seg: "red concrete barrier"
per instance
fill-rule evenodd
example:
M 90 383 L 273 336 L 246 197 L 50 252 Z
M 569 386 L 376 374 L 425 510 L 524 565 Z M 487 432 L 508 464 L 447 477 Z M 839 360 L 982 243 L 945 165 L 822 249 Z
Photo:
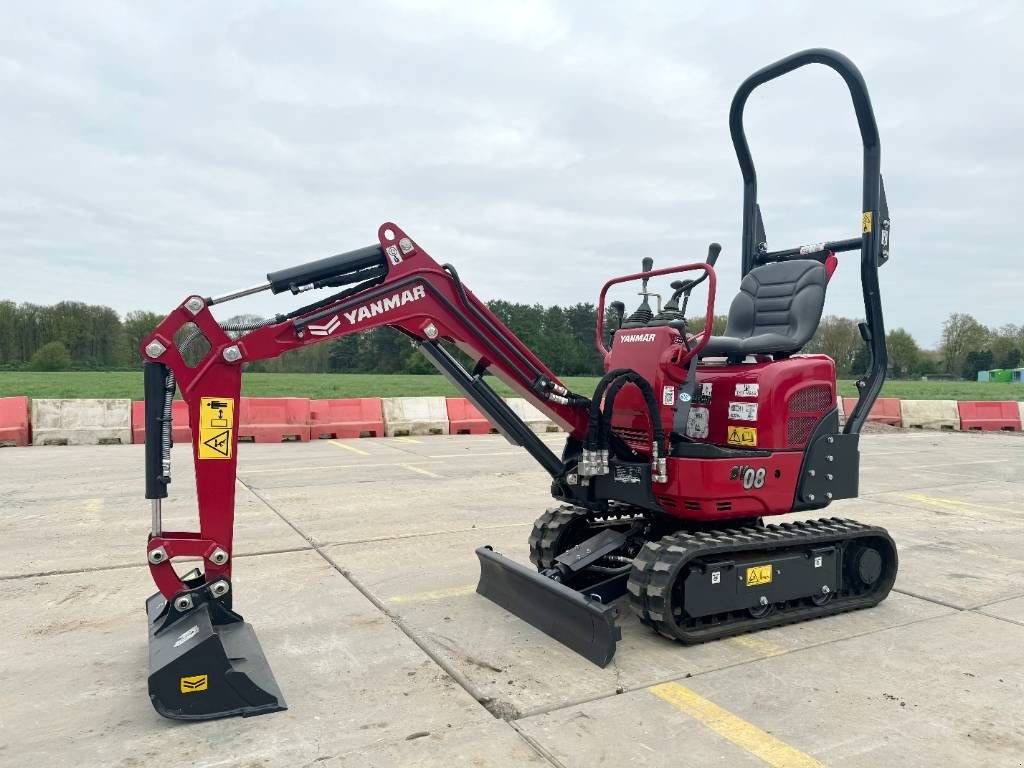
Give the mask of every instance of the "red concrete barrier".
M 876 399 L 875 403 L 870 412 L 867 421 L 898 427 L 902 426 L 900 400 L 896 398 L 885 398 L 881 397 Z M 857 402 L 857 398 L 842 397 L 846 420 L 850 417 Z
M 962 430 L 993 431 L 1021 431 L 1022 427 L 1020 412 L 1016 401 L 958 401 L 958 408 Z
M 289 440 L 309 441 L 310 437 L 310 401 L 306 398 L 257 398 L 243 397 L 239 399 L 238 439 L 262 443 Z
M 384 436 L 384 423 L 381 398 L 353 398 L 343 399 L 311 400 L 309 414 L 310 438 L 341 438 L 378 437 Z
M 191 434 L 188 405 L 184 400 L 174 400 L 172 404 L 172 442 L 183 445 L 191 443 Z M 143 444 L 145 440 L 145 401 L 133 401 L 131 417 L 132 439 L 132 444 Z
M 0 398 L 0 445 L 28 446 L 30 441 L 29 404 L 27 396 Z
M 497 432 L 475 406 L 467 398 L 446 398 L 447 411 L 449 422 L 449 434 L 488 434 Z

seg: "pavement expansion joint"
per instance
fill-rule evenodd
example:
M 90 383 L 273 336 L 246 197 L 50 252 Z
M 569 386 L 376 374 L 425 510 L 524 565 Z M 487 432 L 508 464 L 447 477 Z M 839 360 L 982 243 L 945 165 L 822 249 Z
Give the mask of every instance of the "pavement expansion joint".
M 347 569 L 340 564 L 324 551 L 323 547 L 319 545 L 295 523 L 289 520 L 261 495 L 249 488 L 257 498 L 312 545 L 312 549 L 373 605 L 397 628 L 407 637 L 430 659 L 457 684 L 465 690 L 473 699 L 490 712 L 494 714 L 486 705 L 491 700 L 484 694 L 469 680 L 432 649 L 405 623 L 401 617 L 391 611 Z

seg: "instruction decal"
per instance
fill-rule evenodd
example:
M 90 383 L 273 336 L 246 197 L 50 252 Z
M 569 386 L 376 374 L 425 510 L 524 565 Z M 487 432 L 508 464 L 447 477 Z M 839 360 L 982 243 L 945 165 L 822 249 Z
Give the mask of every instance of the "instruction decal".
M 204 674 L 202 675 L 186 676 L 180 677 L 180 693 L 185 694 L 208 690 L 208 675 Z
M 709 410 L 704 407 L 692 406 L 688 414 L 687 421 L 686 434 L 690 437 L 696 439 L 707 439 L 709 435 Z
M 737 383 L 735 386 L 735 396 L 744 398 L 749 397 L 755 398 L 759 396 L 759 383 Z
M 864 211 L 862 218 L 862 232 L 865 234 L 872 232 L 873 218 L 873 211 Z
M 772 564 L 749 566 L 746 571 L 746 587 L 753 587 L 772 583 Z
M 663 396 L 662 401 L 664 406 L 670 406 L 674 405 L 675 399 L 675 386 L 663 386 Z
M 234 399 L 229 397 L 203 397 L 200 401 L 198 459 L 230 459 L 232 455 L 234 420 Z
M 757 429 L 749 427 L 742 427 L 728 426 L 727 443 L 745 447 L 757 447 Z
M 757 421 L 758 415 L 758 404 L 750 402 L 729 402 L 728 419 L 731 421 Z

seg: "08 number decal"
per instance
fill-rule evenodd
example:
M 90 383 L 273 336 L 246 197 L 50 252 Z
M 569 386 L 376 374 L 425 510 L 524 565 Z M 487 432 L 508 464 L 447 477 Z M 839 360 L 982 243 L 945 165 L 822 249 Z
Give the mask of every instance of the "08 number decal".
M 758 468 L 742 465 L 736 465 L 731 468 L 729 480 L 741 480 L 744 490 L 759 489 L 764 486 L 766 477 L 766 471 L 764 467 Z

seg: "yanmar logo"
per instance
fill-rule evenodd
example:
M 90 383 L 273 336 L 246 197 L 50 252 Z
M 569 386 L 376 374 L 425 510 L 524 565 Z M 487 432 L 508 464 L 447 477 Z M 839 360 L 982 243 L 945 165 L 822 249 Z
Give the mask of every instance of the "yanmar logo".
M 419 300 L 425 297 L 425 289 L 422 285 L 395 293 L 389 297 L 364 305 L 350 311 L 343 312 L 344 317 L 351 325 L 401 307 L 411 302 Z
M 328 336 L 340 327 L 340 322 L 337 315 L 334 315 L 331 319 L 322 325 L 310 324 L 308 327 L 310 334 L 316 336 Z
M 412 288 L 395 293 L 389 296 L 342 313 L 345 319 L 351 326 L 360 322 L 391 311 L 412 302 L 425 298 L 425 289 L 421 284 Z M 311 324 L 307 326 L 308 332 L 314 336 L 328 336 L 336 332 L 343 324 L 336 313 L 328 320 L 321 324 Z
M 624 335 L 619 337 L 619 341 L 626 343 L 640 343 L 651 342 L 655 340 L 657 334 L 651 333 Z

